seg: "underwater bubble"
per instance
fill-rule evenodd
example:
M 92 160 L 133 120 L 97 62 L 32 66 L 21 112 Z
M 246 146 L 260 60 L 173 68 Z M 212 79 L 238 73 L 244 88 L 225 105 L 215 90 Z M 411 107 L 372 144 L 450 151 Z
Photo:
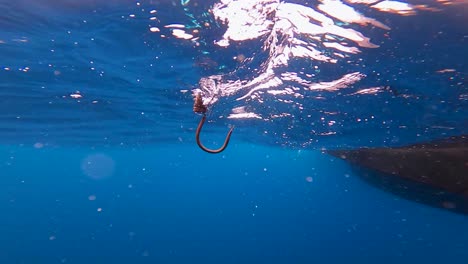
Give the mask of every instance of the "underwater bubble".
M 99 153 L 100 154 L 94 154 L 90 155 L 83 159 L 81 164 L 81 168 L 84 174 L 93 179 L 97 180 L 107 178 L 113 175 L 115 168 L 115 163 L 113 159 L 107 155 Z
M 40 142 L 35 143 L 34 146 L 33 144 L 34 148 L 39 149 L 44 147 L 44 144 Z

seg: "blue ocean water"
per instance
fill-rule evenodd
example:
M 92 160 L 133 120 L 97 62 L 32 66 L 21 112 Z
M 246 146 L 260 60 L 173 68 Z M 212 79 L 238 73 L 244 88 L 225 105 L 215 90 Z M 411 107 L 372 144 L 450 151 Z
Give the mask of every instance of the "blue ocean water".
M 349 71 L 359 70 L 368 76 L 361 85 L 365 87 L 391 86 L 394 92 L 352 96 L 360 87 L 334 92 L 318 92 L 316 100 L 303 99 L 304 111 L 288 105 L 281 109 L 295 118 L 284 120 L 239 120 L 225 118 L 238 103 L 233 96 L 221 98 L 213 107 L 202 136 L 207 146 L 221 145 L 229 125 L 236 125 L 230 144 L 225 152 L 215 155 L 203 152 L 196 146 L 194 133 L 200 117 L 192 112 L 192 91 L 202 77 L 215 74 L 255 75 L 255 71 L 242 69 L 232 58 L 241 52 L 249 58 L 267 57 L 253 40 L 234 47 L 220 48 L 212 44 L 226 29 L 209 11 L 215 1 L 86 1 L 0 1 L 0 187 L 0 263 L 377 263 L 464 263 L 468 257 L 468 220 L 466 216 L 416 203 L 383 191 L 362 181 L 348 163 L 325 154 L 320 150 L 346 147 L 397 146 L 467 133 L 466 42 L 465 13 L 459 6 L 448 6 L 444 12 L 397 17 L 392 14 L 371 14 L 393 27 L 389 37 L 371 27 L 362 30 L 380 44 L 380 49 L 370 49 L 333 66 L 319 64 L 323 74 L 314 76 L 320 82 Z M 164 25 L 181 24 L 190 29 L 203 22 L 212 25 L 200 34 L 200 45 L 174 38 Z M 278 109 L 274 97 L 262 103 L 250 102 L 257 113 L 266 114 Z M 313 66 L 295 60 L 290 69 L 296 70 Z M 328 116 L 321 120 L 324 112 L 338 112 L 332 123 Z M 315 3 L 293 1 L 310 7 Z M 151 27 L 159 27 L 160 33 L 151 32 Z M 371 12 L 360 6 L 360 12 Z

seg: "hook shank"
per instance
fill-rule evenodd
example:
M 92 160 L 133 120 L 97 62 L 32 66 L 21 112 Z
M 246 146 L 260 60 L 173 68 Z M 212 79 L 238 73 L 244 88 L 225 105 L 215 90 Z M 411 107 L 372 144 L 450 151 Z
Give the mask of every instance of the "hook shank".
M 218 149 L 210 149 L 206 147 L 201 143 L 200 138 L 200 134 L 203 126 L 206 119 L 206 115 L 204 113 L 203 116 L 198 125 L 196 132 L 196 140 L 199 147 L 203 150 L 209 153 L 213 153 L 214 154 L 219 153 L 225 150 L 230 140 L 231 135 L 233 131 L 234 127 L 231 127 L 226 137 L 223 145 Z

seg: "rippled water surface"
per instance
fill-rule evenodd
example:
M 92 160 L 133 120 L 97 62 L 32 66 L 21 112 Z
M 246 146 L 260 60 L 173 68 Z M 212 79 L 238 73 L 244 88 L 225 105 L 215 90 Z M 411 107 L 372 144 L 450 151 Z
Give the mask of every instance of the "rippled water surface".
M 281 3 L 277 1 L 251 1 L 197 2 L 143 1 L 139 2 L 113 1 L 109 3 L 90 1 L 22 1 L 13 3 L 3 2 L 0 7 L 3 14 L 0 25 L 1 79 L 0 132 L 3 143 L 18 143 L 115 145 L 119 144 L 142 145 L 186 141 L 190 139 L 198 118 L 191 110 L 193 92 L 202 91 L 209 110 L 212 129 L 222 134 L 228 124 L 237 126 L 237 139 L 269 144 L 313 148 L 347 146 L 378 146 L 399 145 L 466 133 L 467 96 L 466 79 L 466 10 L 464 2 L 427 3 L 423 5 L 386 4 L 358 4 L 330 0 L 314 3 Z

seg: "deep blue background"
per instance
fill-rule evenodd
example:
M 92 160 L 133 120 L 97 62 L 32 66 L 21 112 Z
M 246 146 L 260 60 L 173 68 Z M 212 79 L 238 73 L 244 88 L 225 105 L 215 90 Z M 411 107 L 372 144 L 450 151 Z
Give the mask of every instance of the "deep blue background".
M 341 263 L 345 262 L 360 263 L 457 263 L 467 258 L 468 233 L 466 217 L 401 199 L 368 185 L 357 178 L 346 163 L 315 151 L 298 151 L 234 143 L 223 155 L 209 155 L 188 144 L 155 147 L 135 150 L 123 148 L 93 150 L 89 149 L 37 149 L 29 147 L 3 147 L 1 153 L 2 187 L 0 209 L 2 213 L 0 231 L 2 235 L 0 257 L 3 263 L 124 263 Z M 98 152 L 115 161 L 115 174 L 105 179 L 95 180 L 86 176 L 82 168 L 83 159 Z M 93 201 L 88 199 L 92 194 L 97 198 Z
M 362 63 L 329 68 L 331 75 L 358 69 L 369 75 L 363 85 L 393 85 L 410 100 L 387 93 L 366 98 L 324 93 L 328 100 L 305 102 L 313 115 L 321 110 L 340 111 L 347 117 L 338 121 L 338 136 L 320 138 L 317 146 L 302 150 L 291 148 L 324 123 L 313 124 L 297 119 L 295 126 L 289 123 L 216 119 L 217 113 L 229 113 L 229 107 L 218 105 L 202 136 L 208 146 L 219 146 L 230 122 L 237 125 L 228 149 L 220 155 L 206 154 L 195 146 L 194 132 L 199 116 L 193 115 L 191 94 L 179 90 L 195 88 L 200 77 L 234 69 L 232 58 L 237 49 L 216 49 L 208 40 L 218 39 L 224 28 L 214 26 L 202 33 L 208 44 L 200 47 L 169 38 L 163 39 L 147 30 L 151 26 L 158 26 L 169 35 L 162 25 L 173 23 L 192 24 L 191 13 L 199 20 L 206 20 L 207 1 L 185 10 L 176 2 L 156 1 L 97 3 L 93 1 L 21 1 L 0 1 L 0 90 L 0 263 L 362 263 L 464 263 L 468 258 L 468 217 L 398 198 L 363 182 L 347 163 L 321 153 L 319 147 L 400 145 L 467 132 L 466 119 L 466 30 L 461 26 L 462 17 L 432 14 L 417 18 L 374 15 L 392 27 L 389 37 L 383 37 L 383 32 L 369 27 L 365 29 L 382 48 L 361 53 Z M 195 66 L 204 57 L 217 61 L 224 69 L 205 69 Z M 355 118 L 373 116 L 377 119 L 364 124 L 354 122 Z M 456 68 L 456 73 L 439 75 L 433 72 L 444 68 Z M 239 46 L 245 52 L 254 54 L 259 47 Z M 151 8 L 158 10 L 156 23 L 149 20 Z M 279 143 L 282 133 L 289 133 L 289 141 Z M 77 91 L 84 96 L 78 100 L 69 97 Z

